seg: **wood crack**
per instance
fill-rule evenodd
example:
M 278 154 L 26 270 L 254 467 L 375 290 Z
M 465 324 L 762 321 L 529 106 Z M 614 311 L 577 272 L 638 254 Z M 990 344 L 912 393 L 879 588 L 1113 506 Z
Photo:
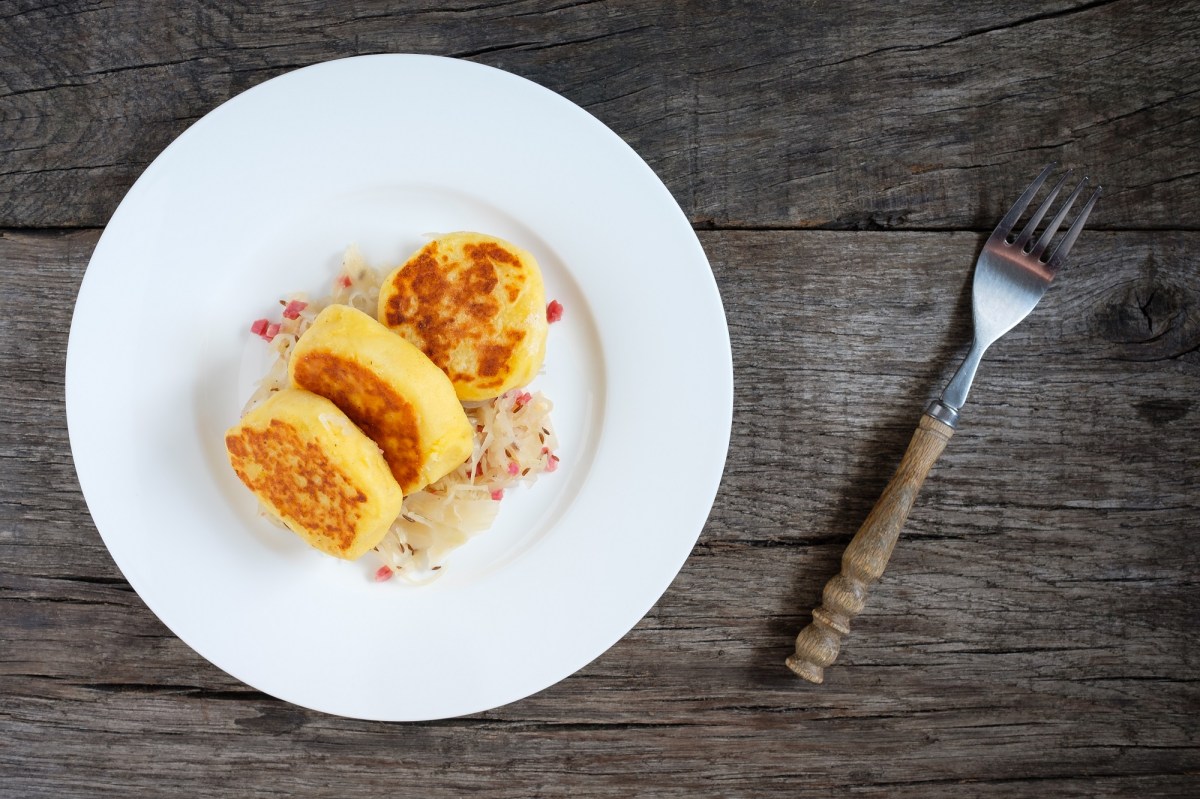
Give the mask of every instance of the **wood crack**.
M 491 46 L 453 53 L 452 57 L 464 59 L 469 59 L 498 52 L 503 52 L 525 48 L 537 44 L 537 42 L 531 41 L 518 42 Z
M 202 60 L 194 57 L 183 59 L 143 64 L 136 64 L 88 71 L 79 74 L 100 78 L 121 73 L 189 63 Z M 81 88 L 94 85 L 97 81 L 80 81 L 76 82 L 66 82 L 14 91 L 4 94 L 0 94 L 0 100 L 31 94 L 49 92 L 69 88 Z M 49 169 L 37 171 L 54 171 Z
M 102 7 L 103 3 L 94 3 L 81 9 L 63 9 L 61 3 L 53 3 L 49 5 L 20 10 L 14 13 L 0 16 L 0 21 L 5 21 L 25 16 L 31 16 L 41 12 L 46 12 L 52 9 L 56 11 L 60 12 L 60 16 L 72 16 L 95 11 Z
M 897 787 L 945 785 L 965 786 L 1037 784 L 1051 782 L 1080 780 L 1084 778 L 1097 779 L 1145 778 L 1153 776 L 1193 776 L 1193 772 L 1188 769 L 1161 771 L 1154 770 L 1140 771 L 1125 771 L 1093 770 L 1083 773 L 1079 771 L 1038 775 L 1003 777 L 967 777 L 963 776 L 892 781 L 877 781 L 854 783 L 856 787 Z
M 1178 181 L 1200 176 L 1200 170 L 1196 170 L 1163 178 L 1161 179 L 1135 185 L 1125 185 L 1121 186 L 1114 191 L 1105 190 L 1107 195 L 1116 195 L 1128 192 L 1151 187 L 1164 185 Z
M 31 175 L 49 173 L 68 172 L 87 171 L 124 166 L 118 163 L 106 163 L 104 164 L 86 164 L 57 167 L 43 167 L 35 169 L 21 169 L 4 172 L 0 172 L 0 176 Z
M 972 30 L 939 42 L 936 46 L 955 43 L 979 36 L 1007 31 L 1035 23 L 1074 15 L 1117 3 L 1122 0 L 1096 0 L 1066 9 L 1027 16 L 1008 24 Z
M 544 47 L 534 49 L 547 49 L 560 46 L 588 44 L 613 38 L 618 38 L 644 31 L 655 31 L 659 28 L 654 25 L 639 25 L 605 32 L 601 34 L 558 42 L 547 43 Z
M 556 14 L 563 11 L 567 11 L 592 5 L 603 4 L 604 0 L 580 0 L 577 2 L 570 2 L 559 6 L 533 11 L 515 13 L 511 15 L 512 18 L 531 17 L 538 17 Z
M 921 52 L 953 44 L 979 36 L 1012 30 L 1029 24 L 1058 18 L 1091 10 L 1115 3 L 1121 0 L 1097 0 L 1084 4 L 1067 9 L 1028 16 L 1006 24 L 972 30 L 961 34 L 931 43 L 911 45 L 897 45 L 880 48 L 840 60 L 817 64 L 807 69 L 817 69 L 839 65 L 889 52 Z
M 450 7 L 438 7 L 439 13 L 451 15 L 458 15 L 469 14 L 484 11 L 495 11 L 499 9 L 504 9 L 519 5 L 519 2 L 500 2 L 496 3 L 486 3 L 468 6 Z
M 6 591 L 0 594 L 0 598 L 10 601 L 39 604 L 43 603 L 55 605 L 107 606 L 124 608 L 129 607 L 127 603 L 96 599 L 87 599 L 75 597 L 33 596 L 8 596 Z
M 34 679 L 46 679 L 62 682 L 81 689 L 110 694 L 161 695 L 182 695 L 192 699 L 211 701 L 229 701 L 244 702 L 263 701 L 274 703 L 279 701 L 265 693 L 249 688 L 244 690 L 212 689 L 199 686 L 163 683 L 109 682 L 74 681 L 66 678 L 41 675 L 22 675 Z

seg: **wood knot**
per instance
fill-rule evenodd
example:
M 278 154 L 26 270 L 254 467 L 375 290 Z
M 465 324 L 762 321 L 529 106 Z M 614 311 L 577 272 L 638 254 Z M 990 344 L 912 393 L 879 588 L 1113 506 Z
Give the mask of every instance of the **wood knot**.
M 1153 426 L 1162 426 L 1178 420 L 1186 416 L 1194 406 L 1194 401 L 1190 399 L 1172 398 L 1155 398 L 1134 403 L 1134 407 L 1139 417 Z
M 235 725 L 254 732 L 275 735 L 283 735 L 293 732 L 306 724 L 308 717 L 308 712 L 300 708 L 265 706 L 260 708 L 258 716 L 241 717 L 234 720 Z
M 1161 275 L 1152 266 L 1146 276 L 1117 286 L 1098 308 L 1095 319 L 1099 336 L 1111 344 L 1114 355 L 1125 360 L 1157 361 L 1174 359 L 1200 351 L 1200 295 L 1194 287 L 1182 282 L 1176 282 L 1175 276 Z

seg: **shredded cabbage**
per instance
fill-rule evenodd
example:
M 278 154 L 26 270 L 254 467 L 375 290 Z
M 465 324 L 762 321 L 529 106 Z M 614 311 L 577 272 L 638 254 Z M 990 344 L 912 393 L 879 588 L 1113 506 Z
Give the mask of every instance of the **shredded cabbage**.
M 311 300 L 306 293 L 293 293 L 279 301 L 282 307 L 295 300 L 307 303 L 295 319 L 281 318 L 279 331 L 268 345 L 276 357 L 265 376 L 242 410 L 243 416 L 274 393 L 288 386 L 288 365 L 292 349 L 320 312 L 330 305 L 337 304 L 348 305 L 375 317 L 383 276 L 367 264 L 357 246 L 351 245 L 344 254 L 341 269 L 333 284 L 333 293 L 327 297 Z
M 521 483 L 532 484 L 541 473 L 557 468 L 557 440 L 550 420 L 551 402 L 541 394 L 514 390 L 492 400 L 467 406 L 466 411 L 476 430 L 473 453 L 468 460 L 440 480 L 405 498 L 400 515 L 375 550 L 386 564 L 403 577 L 418 580 L 433 576 L 441 569 L 448 554 L 491 526 L 505 491 Z

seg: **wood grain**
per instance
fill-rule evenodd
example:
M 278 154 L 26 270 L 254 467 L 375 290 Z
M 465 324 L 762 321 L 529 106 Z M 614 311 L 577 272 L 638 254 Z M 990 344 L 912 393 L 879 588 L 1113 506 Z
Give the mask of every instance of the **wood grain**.
M 0 0 L 0 637 L 0 798 L 144 796 L 198 797 L 697 797 L 1193 797 L 1200 794 L 1200 538 L 1200 121 L 1200 1 L 1081 0 L 876 3 L 514 0 L 335 4 L 313 0 L 151 2 Z M 376 52 L 422 52 L 470 59 L 524 75 L 582 105 L 630 143 L 662 177 L 698 231 L 723 295 L 735 360 L 734 434 L 720 493 L 697 546 L 667 593 L 629 635 L 575 675 L 525 700 L 471 717 L 404 726 L 341 719 L 287 705 L 234 680 L 194 653 L 149 611 L 116 568 L 90 518 L 73 470 L 64 412 L 65 353 L 74 299 L 102 227 L 140 172 L 177 135 L 221 102 L 276 75 L 327 59 Z M 958 429 L 914 506 L 889 565 L 823 686 L 805 685 L 780 666 L 839 557 L 895 469 L 922 408 L 950 375 L 970 336 L 970 268 L 986 233 L 1040 166 L 1052 158 L 1088 170 L 1106 191 L 1068 266 L 1033 315 L 988 351 Z
M 1191 795 L 1200 763 L 1196 661 L 1199 548 L 1190 532 L 1200 512 L 1197 381 L 1200 376 L 1200 267 L 1194 257 L 1200 233 L 1090 233 L 1034 315 L 989 351 L 956 435 L 918 501 L 890 565 L 824 686 L 806 686 L 779 665 L 838 557 L 898 461 L 915 420 L 968 341 L 968 271 L 982 237 L 976 234 L 767 231 L 703 233 L 729 316 L 737 379 L 733 443 L 721 492 L 699 543 L 671 590 L 628 636 L 580 673 L 526 700 L 473 717 L 425 724 L 385 725 L 334 718 L 284 704 L 235 682 L 188 649 L 145 608 L 112 564 L 78 494 L 66 440 L 61 380 L 72 299 L 98 233 L 5 233 L 0 241 L 7 291 L 0 353 L 6 414 L 0 494 L 0 795 L 26 797 L 121 795 L 152 786 L 158 795 L 359 797 L 414 784 L 429 796 L 817 796 L 837 792 L 866 796 L 1025 796 L 1048 789 L 1065 796 Z
M 992 208 L 1010 201 L 1013 186 L 1051 159 L 1090 171 L 1107 189 L 1091 227 L 1200 229 L 1200 27 L 1200 3 L 1133 0 L 909 2 L 897 13 L 880 13 L 872 3 L 804 3 L 764 0 L 717 7 L 680 0 L 658 3 L 417 1 L 391 11 L 375 3 L 356 11 L 300 0 L 169 3 L 98 1 L 45 4 L 9 0 L 0 17 L 0 227 L 102 226 L 136 177 L 173 138 L 225 99 L 291 69 L 335 58 L 381 52 L 419 52 L 467 58 L 514 72 L 563 94 L 615 128 L 663 178 L 696 225 L 720 228 L 985 229 L 995 224 Z

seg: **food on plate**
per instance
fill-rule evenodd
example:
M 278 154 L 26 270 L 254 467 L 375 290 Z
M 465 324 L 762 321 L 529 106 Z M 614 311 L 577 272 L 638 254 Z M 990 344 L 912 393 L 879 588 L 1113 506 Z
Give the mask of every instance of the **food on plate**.
M 321 298 L 310 298 L 306 293 L 294 293 L 278 301 L 282 309 L 280 319 L 275 321 L 262 317 L 251 324 L 250 331 L 268 343 L 269 349 L 275 356 L 270 367 L 243 408 L 243 415 L 272 394 L 291 385 L 288 369 L 292 348 L 322 310 L 333 305 L 345 305 L 374 314 L 377 308 L 381 274 L 368 264 L 357 247 L 352 245 L 344 252 L 341 269 L 332 283 L 332 294 Z
M 456 232 L 433 239 L 383 280 L 378 299 L 378 320 L 419 348 L 451 379 L 460 401 L 488 400 L 531 382 L 544 361 L 547 332 L 547 309 L 541 272 L 533 255 L 510 242 L 480 233 Z
M 292 384 L 329 399 L 378 445 L 404 495 L 410 494 L 443 477 L 472 454 L 474 430 L 447 376 L 417 348 L 364 313 L 346 305 L 332 305 L 322 310 L 296 343 L 290 358 L 289 373 Z
M 541 475 L 558 469 L 557 438 L 550 421 L 551 402 L 541 393 L 514 389 L 490 401 L 472 404 L 466 409 L 476 431 L 472 455 L 466 462 L 424 490 L 406 497 L 402 512 L 376 551 L 386 565 L 411 579 L 438 571 L 449 553 L 492 525 L 506 492 L 524 483 L 533 484 Z
M 297 430 L 308 430 L 314 418 L 340 418 L 371 445 L 370 461 L 381 462 L 396 493 L 408 493 L 369 547 L 369 537 L 351 531 L 354 547 L 341 553 L 317 547 L 340 557 L 354 558 L 371 548 L 381 564 L 373 571 L 376 581 L 397 577 L 417 585 L 441 575 L 448 554 L 491 526 L 507 492 L 559 468 L 558 443 L 550 418 L 552 403 L 540 392 L 518 384 L 482 401 L 461 401 L 447 375 L 414 346 L 370 317 L 380 306 L 382 273 L 371 267 L 353 245 L 346 252 L 330 296 L 314 298 L 296 293 L 279 300 L 279 319 L 258 319 L 249 326 L 250 333 L 266 341 L 275 358 L 243 410 L 243 423 L 270 430 L 269 421 L 281 401 L 276 397 L 310 396 L 325 403 L 319 411 L 294 410 Z M 562 318 L 562 304 L 541 305 L 541 277 L 534 271 L 539 295 L 535 311 L 543 329 L 536 364 L 527 370 L 530 378 L 540 369 L 546 324 Z M 303 467 L 304 486 L 310 485 L 309 462 L 292 456 L 287 469 Z M 266 516 L 274 521 L 282 516 L 254 486 Z M 410 484 L 407 479 L 417 462 L 418 477 Z M 335 405 L 305 389 L 330 397 Z M 317 520 L 336 527 L 337 519 Z M 297 401 L 284 399 L 285 411 Z M 414 491 L 413 484 L 431 481 Z
M 273 394 L 225 433 L 226 450 L 233 469 L 269 513 L 320 551 L 353 561 L 379 544 L 400 512 L 404 497 L 378 447 L 329 400 L 302 389 L 285 389 Z

